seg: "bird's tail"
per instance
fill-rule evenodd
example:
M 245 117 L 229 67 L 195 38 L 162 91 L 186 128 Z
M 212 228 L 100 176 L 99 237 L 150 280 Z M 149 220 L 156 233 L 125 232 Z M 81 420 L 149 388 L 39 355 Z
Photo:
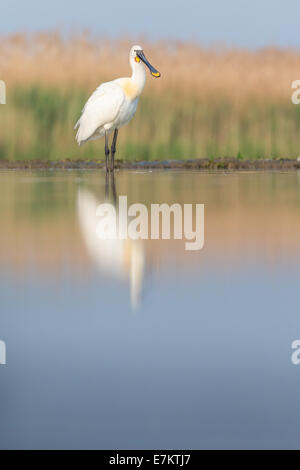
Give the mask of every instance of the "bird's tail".
M 75 138 L 79 146 L 81 146 L 85 144 L 86 142 L 86 140 L 82 139 L 80 125 L 81 124 L 80 119 L 75 123 L 74 130 L 78 129 L 77 130 L 76 136 Z

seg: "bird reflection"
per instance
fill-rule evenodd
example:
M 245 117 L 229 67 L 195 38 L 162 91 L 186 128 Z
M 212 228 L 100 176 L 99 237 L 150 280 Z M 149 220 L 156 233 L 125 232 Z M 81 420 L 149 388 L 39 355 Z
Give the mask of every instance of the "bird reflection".
M 142 240 L 120 239 L 118 236 L 114 239 L 102 239 L 96 234 L 96 229 L 99 219 L 96 215 L 97 207 L 103 202 L 112 204 L 115 208 L 118 221 L 119 211 L 115 179 L 114 173 L 106 173 L 105 190 L 105 201 L 98 199 L 95 194 L 89 190 L 82 188 L 78 188 L 77 201 L 77 211 L 82 235 L 88 252 L 90 257 L 98 268 L 100 270 L 108 276 L 129 281 L 130 287 L 131 304 L 133 309 L 137 309 L 140 304 L 145 267 L 145 252 Z

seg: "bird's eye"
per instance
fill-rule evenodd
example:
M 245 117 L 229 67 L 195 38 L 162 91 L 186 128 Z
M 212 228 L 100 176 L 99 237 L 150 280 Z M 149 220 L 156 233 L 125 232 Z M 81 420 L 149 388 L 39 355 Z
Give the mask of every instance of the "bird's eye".
M 140 58 L 136 55 L 135 60 L 136 62 L 140 62 Z

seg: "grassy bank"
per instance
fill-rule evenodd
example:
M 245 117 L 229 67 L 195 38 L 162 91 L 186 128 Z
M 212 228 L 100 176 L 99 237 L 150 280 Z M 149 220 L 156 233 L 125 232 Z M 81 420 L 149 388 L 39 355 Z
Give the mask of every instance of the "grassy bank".
M 300 52 L 268 50 L 256 52 L 203 50 L 198 46 L 187 44 L 145 44 L 144 48 L 151 61 L 162 71 L 162 79 L 156 80 L 149 77 L 134 120 L 120 132 L 118 144 L 118 158 L 132 160 L 144 160 L 234 157 L 241 159 L 298 157 L 300 153 L 300 107 L 291 103 L 291 82 L 298 78 Z M 7 105 L 0 107 L 0 159 L 17 160 L 27 160 L 35 158 L 47 160 L 76 159 L 103 159 L 103 141 L 97 141 L 78 148 L 74 139 L 75 134 L 73 127 L 88 96 L 102 81 L 129 74 L 128 59 L 129 40 L 110 43 L 93 40 L 83 37 L 64 42 L 58 35 L 40 35 L 35 37 L 17 36 L 2 39 L 0 49 L 0 78 L 7 82 Z

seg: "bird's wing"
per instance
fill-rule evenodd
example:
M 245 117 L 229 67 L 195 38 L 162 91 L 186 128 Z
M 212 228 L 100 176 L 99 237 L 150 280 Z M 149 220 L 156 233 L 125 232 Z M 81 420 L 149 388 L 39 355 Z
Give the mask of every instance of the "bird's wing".
M 76 135 L 76 139 L 79 145 L 80 144 L 92 137 L 98 128 L 115 120 L 119 113 L 123 102 L 125 98 L 124 92 L 119 84 L 111 82 L 101 84 L 90 97 L 83 108 L 81 116 L 74 128 L 78 130 Z

